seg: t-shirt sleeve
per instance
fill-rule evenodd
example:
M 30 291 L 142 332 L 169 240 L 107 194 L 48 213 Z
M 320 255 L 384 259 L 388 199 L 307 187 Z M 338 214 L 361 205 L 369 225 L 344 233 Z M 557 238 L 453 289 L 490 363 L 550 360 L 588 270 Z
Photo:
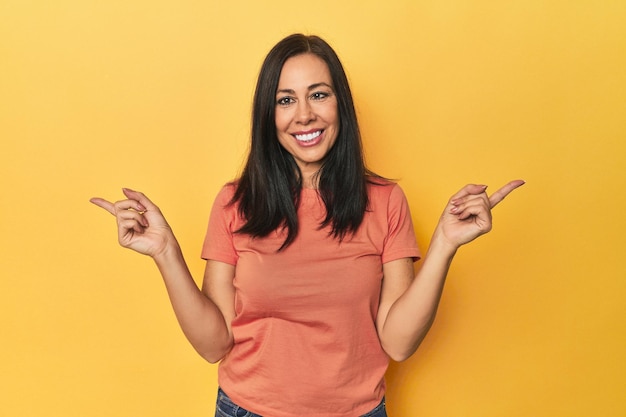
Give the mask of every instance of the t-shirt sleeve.
M 389 197 L 387 207 L 388 233 L 384 241 L 382 257 L 382 262 L 384 263 L 403 258 L 412 258 L 414 262 L 420 259 L 421 255 L 416 240 L 410 210 L 405 196 L 400 186 L 396 184 L 391 191 Z
M 215 198 L 209 219 L 208 227 L 201 254 L 202 258 L 207 260 L 211 259 L 233 265 L 237 264 L 238 256 L 234 247 L 233 237 L 237 215 L 237 211 L 234 205 L 229 204 L 234 192 L 234 186 L 230 185 L 225 185 Z

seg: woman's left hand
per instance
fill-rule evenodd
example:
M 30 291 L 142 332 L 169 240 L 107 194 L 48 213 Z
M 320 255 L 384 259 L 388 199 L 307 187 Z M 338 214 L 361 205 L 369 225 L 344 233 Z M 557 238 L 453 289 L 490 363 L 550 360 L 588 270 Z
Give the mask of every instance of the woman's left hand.
M 525 183 L 523 180 L 513 180 L 489 196 L 486 192 L 487 186 L 471 184 L 465 186 L 450 199 L 441 217 L 435 232 L 435 237 L 442 238 L 455 249 L 490 231 L 492 227 L 492 220 L 491 209 L 499 203 L 511 192 Z

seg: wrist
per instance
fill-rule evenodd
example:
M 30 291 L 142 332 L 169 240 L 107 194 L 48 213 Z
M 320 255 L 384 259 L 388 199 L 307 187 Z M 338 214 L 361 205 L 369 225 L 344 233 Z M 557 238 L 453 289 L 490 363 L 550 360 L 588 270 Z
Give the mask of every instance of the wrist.
M 151 256 L 159 267 L 163 265 L 170 264 L 178 258 L 179 260 L 182 256 L 182 251 L 176 239 L 172 236 L 166 243 L 159 251 Z
M 461 245 L 451 242 L 442 234 L 436 231 L 431 239 L 428 252 L 435 252 L 440 254 L 445 257 L 453 258 Z

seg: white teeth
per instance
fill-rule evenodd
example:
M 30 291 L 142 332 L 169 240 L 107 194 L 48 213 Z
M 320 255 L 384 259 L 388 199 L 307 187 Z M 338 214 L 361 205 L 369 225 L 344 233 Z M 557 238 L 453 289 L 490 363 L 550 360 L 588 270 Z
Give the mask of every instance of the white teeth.
M 310 141 L 316 138 L 321 135 L 321 131 L 322 130 L 311 133 L 302 135 L 294 135 L 297 140 L 300 141 Z

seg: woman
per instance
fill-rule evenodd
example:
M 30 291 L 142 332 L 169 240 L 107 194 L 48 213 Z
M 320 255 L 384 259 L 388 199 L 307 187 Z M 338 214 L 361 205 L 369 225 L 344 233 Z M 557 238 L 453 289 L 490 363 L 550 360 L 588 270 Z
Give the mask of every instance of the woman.
M 90 201 L 117 216 L 119 244 L 152 257 L 161 272 L 177 318 L 191 345 L 210 362 L 220 361 L 217 416 L 323 416 L 327 417 L 384 416 L 384 374 L 390 358 L 401 362 L 415 352 L 433 322 L 448 268 L 458 248 L 491 229 L 490 209 L 524 181 L 513 181 L 488 197 L 483 185 L 467 185 L 450 199 L 437 226 L 419 273 L 414 277 L 413 263 L 419 256 L 408 206 L 399 186 L 368 171 L 363 160 L 360 136 L 350 89 L 341 63 L 332 48 L 319 37 L 296 34 L 283 39 L 268 54 L 260 72 L 254 99 L 251 150 L 241 178 L 223 188 L 214 202 L 202 255 L 207 261 L 202 290 L 198 289 L 187 268 L 179 245 L 157 206 L 139 192 L 123 189 L 126 199 L 113 204 L 97 197 Z

